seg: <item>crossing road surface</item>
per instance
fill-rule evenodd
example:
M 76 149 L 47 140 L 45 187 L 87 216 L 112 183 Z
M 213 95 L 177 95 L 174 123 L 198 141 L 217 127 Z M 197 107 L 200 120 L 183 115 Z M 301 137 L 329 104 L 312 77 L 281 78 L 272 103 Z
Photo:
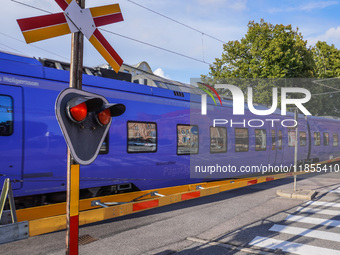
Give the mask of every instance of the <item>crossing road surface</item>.
M 300 254 L 317 255 L 315 254 L 340 255 L 340 196 L 335 200 L 339 202 L 310 201 L 301 205 L 293 214 L 289 214 L 282 222 L 275 223 L 268 231 L 267 236 L 257 236 L 248 244 L 272 250 L 280 249 L 285 252 Z M 340 193 L 340 184 L 338 187 L 328 192 Z
M 185 255 L 192 254 L 285 254 L 289 253 L 310 255 L 317 254 L 340 254 L 340 173 L 329 173 L 320 175 L 311 174 L 307 176 L 298 176 L 298 189 L 314 189 L 319 192 L 313 201 L 300 200 L 278 197 L 275 192 L 280 189 L 284 190 L 293 187 L 293 178 L 288 178 L 255 185 L 210 196 L 187 201 L 134 214 L 95 224 L 88 225 L 80 228 L 80 236 L 87 235 L 89 242 L 79 247 L 80 254 L 156 254 L 160 255 L 171 254 Z M 0 253 L 13 255 L 31 254 L 65 254 L 65 231 L 61 231 L 11 243 L 0 245 Z

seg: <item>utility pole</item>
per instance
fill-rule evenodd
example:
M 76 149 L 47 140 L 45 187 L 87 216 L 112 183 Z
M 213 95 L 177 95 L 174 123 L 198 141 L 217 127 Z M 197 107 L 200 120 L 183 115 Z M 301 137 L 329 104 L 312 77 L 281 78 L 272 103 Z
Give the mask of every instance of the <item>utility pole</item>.
M 66 255 L 78 255 L 79 247 L 78 243 L 79 235 L 79 181 L 80 169 L 79 165 L 73 159 L 69 148 L 68 146 L 67 153 L 67 221 L 66 248 Z M 71 88 L 82 89 L 82 80 L 83 58 L 83 51 L 84 35 L 80 32 L 72 33 L 71 50 L 70 77 L 70 82 L 69 87 Z M 83 9 L 85 8 L 85 0 L 76 0 L 77 4 Z
M 297 109 L 296 107 L 294 112 L 296 124 L 295 131 L 295 143 L 294 160 L 294 174 L 295 172 L 294 179 L 294 192 L 298 191 L 297 190 L 297 185 L 296 180 L 297 182 L 297 178 L 296 174 L 298 165 L 297 164 L 298 146 L 298 107 Z

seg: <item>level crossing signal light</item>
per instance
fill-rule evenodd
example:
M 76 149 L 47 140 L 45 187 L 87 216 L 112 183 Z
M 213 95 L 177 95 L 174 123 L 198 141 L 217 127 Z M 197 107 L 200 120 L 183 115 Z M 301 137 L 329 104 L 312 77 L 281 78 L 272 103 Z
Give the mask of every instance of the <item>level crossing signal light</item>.
M 109 104 L 105 97 L 89 92 L 71 88 L 62 91 L 57 98 L 55 107 L 56 115 L 59 124 L 67 144 L 75 161 L 79 164 L 86 165 L 91 164 L 96 158 L 107 134 L 112 121 L 112 117 L 116 117 L 122 115 L 125 111 L 125 105 L 121 104 Z

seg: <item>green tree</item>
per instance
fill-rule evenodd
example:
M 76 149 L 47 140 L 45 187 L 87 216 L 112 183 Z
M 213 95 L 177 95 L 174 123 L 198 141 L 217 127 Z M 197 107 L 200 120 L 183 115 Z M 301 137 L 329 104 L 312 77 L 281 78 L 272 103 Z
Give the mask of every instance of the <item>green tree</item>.
M 248 22 L 248 30 L 244 38 L 239 41 L 230 41 L 223 46 L 222 58 L 216 60 L 210 67 L 210 71 L 208 75 L 202 75 L 202 80 L 211 84 L 222 82 L 233 84 L 239 86 L 245 94 L 247 86 L 253 86 L 253 101 L 267 105 L 272 105 L 272 87 L 307 87 L 312 94 L 323 92 L 318 86 L 312 86 L 306 82 L 297 82 L 296 80 L 287 78 L 311 78 L 315 76 L 315 63 L 313 59 L 313 52 L 311 47 L 307 47 L 307 43 L 297 28 L 293 29 L 291 25 L 286 26 L 281 24 L 273 25 L 261 19 L 260 24 L 253 21 Z M 313 114 L 317 114 L 321 103 L 321 99 L 316 97 L 311 100 L 308 105 L 309 109 Z M 279 107 L 280 105 L 280 96 L 279 98 Z
M 335 48 L 334 44 L 330 45 L 329 45 L 325 42 L 318 41 L 315 46 L 312 50 L 315 63 L 316 67 L 316 77 L 319 78 L 329 78 L 340 77 L 340 52 L 339 50 Z
M 340 77 L 340 50 L 336 49 L 334 45 L 329 45 L 325 42 L 318 41 L 313 49 L 313 57 L 315 62 L 316 70 L 316 78 L 321 79 L 317 81 L 318 84 L 322 84 L 322 92 L 319 96 L 322 102 L 322 108 L 319 109 L 318 114 L 322 116 L 328 115 L 331 116 L 340 116 L 340 79 L 336 79 L 336 77 Z
M 239 41 L 230 41 L 223 46 L 223 51 L 221 59 L 217 59 L 210 67 L 210 72 L 207 76 L 203 76 L 204 79 L 211 80 L 226 78 L 279 78 L 314 77 L 314 64 L 311 49 L 307 48 L 307 41 L 303 40 L 302 34 L 298 32 L 298 27 L 295 31 L 290 25 L 285 26 L 281 24 L 275 26 L 262 20 L 259 24 L 251 20 L 248 24 L 248 30 L 244 38 Z
M 335 78 L 340 76 L 340 50 L 336 49 L 334 45 L 329 45 L 325 42 L 318 41 L 312 50 L 315 63 L 315 77 L 320 79 L 315 82 L 320 85 L 321 93 L 316 97 L 319 97 L 321 101 L 321 107 L 318 108 L 318 115 L 323 116 L 327 115 L 332 116 L 336 116 L 340 117 L 340 79 Z

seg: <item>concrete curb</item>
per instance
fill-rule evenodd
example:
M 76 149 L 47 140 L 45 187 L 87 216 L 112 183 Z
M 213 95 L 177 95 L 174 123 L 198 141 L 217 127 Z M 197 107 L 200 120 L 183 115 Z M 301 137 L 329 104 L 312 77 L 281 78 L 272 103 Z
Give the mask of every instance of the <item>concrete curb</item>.
M 290 190 L 277 190 L 276 194 L 281 197 L 291 198 L 296 199 L 309 200 L 313 199 L 317 192 L 314 190 L 303 190 L 301 189 L 296 191 Z

